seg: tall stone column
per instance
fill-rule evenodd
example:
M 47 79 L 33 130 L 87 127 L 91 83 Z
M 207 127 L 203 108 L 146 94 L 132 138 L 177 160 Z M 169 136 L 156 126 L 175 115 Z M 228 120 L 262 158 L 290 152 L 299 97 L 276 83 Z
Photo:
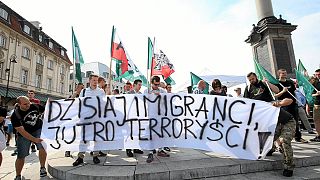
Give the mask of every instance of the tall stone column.
M 271 0 L 255 0 L 257 13 L 258 18 L 259 22 L 260 20 L 268 17 L 272 17 L 274 16 L 273 11 Z
M 295 67 L 296 69 L 296 64 L 291 36 L 291 32 L 295 30 L 297 26 L 289 23 L 281 17 L 281 14 L 279 18 L 274 17 L 271 0 L 255 0 L 258 19 L 257 25 L 253 25 L 251 33 L 245 41 L 246 42 L 251 44 L 253 55 L 256 60 L 266 69 L 275 76 L 278 69 L 282 68 L 287 70 L 289 77 L 295 77 L 294 72 Z

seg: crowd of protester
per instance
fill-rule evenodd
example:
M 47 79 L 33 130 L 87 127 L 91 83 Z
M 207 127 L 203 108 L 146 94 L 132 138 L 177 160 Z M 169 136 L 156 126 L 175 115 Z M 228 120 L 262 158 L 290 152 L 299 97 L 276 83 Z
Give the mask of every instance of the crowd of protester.
M 303 126 L 309 134 L 316 134 L 316 136 L 309 141 L 316 142 L 320 142 L 320 69 L 316 70 L 314 76 L 309 80 L 315 88 L 312 102 L 308 102 L 304 94 L 298 89 L 297 82 L 287 78 L 287 73 L 285 69 L 279 69 L 277 75 L 279 79 L 279 84 L 272 84 L 267 79 L 259 80 L 256 74 L 252 72 L 248 73 L 247 78 L 249 82 L 242 95 L 241 87 L 233 90 L 236 92 L 236 98 L 248 98 L 268 102 L 274 106 L 280 107 L 280 112 L 274 138 L 274 145 L 267 155 L 270 156 L 276 151 L 283 153 L 283 175 L 289 177 L 293 175 L 294 164 L 293 157 L 293 151 L 291 143 L 293 139 L 297 142 L 304 143 L 308 143 L 308 141 L 302 138 L 299 120 L 301 120 Z M 21 172 L 25 162 L 25 157 L 29 155 L 31 147 L 31 153 L 38 151 L 39 155 L 40 169 L 40 177 L 48 176 L 45 165 L 47 154 L 41 144 L 42 139 L 40 139 L 42 124 L 41 116 L 44 111 L 44 107 L 40 103 L 39 99 L 35 99 L 35 91 L 29 90 L 27 96 L 19 96 L 16 100 L 16 104 L 13 109 L 9 111 L 1 106 L 0 111 L 0 167 L 3 159 L 1 152 L 6 146 L 10 146 L 10 141 L 14 138 L 16 149 L 12 155 L 17 157 L 15 164 L 16 170 L 16 180 L 22 179 Z M 149 93 L 157 95 L 164 93 L 172 93 L 172 86 L 161 81 L 159 76 L 153 76 L 150 81 L 151 87 L 141 93 L 142 81 L 137 79 L 132 84 L 128 81 L 125 85 L 122 92 L 106 83 L 106 79 L 93 74 L 89 76 L 89 87 L 84 87 L 83 83 L 78 83 L 72 95 L 66 98 L 74 98 L 92 96 L 99 96 L 125 94 L 145 94 Z M 227 91 L 227 87 L 223 85 L 219 79 L 214 79 L 211 84 L 211 88 L 210 95 L 223 96 L 231 96 Z M 154 154 L 161 157 L 170 157 L 170 147 L 164 147 L 157 150 L 150 149 L 147 156 L 146 162 L 151 163 L 154 159 Z M 206 86 L 205 81 L 200 80 L 193 92 L 195 94 L 204 94 Z M 90 153 L 95 164 L 101 163 L 99 157 L 108 155 L 101 151 L 95 151 Z M 85 152 L 79 152 L 76 160 L 74 161 L 73 166 L 77 166 L 84 163 L 84 158 Z M 126 149 L 126 153 L 128 157 L 134 157 L 134 154 L 144 154 L 144 151 L 139 149 Z M 311 114 L 312 109 L 312 117 L 315 127 L 315 133 L 308 120 Z M 70 151 L 66 151 L 64 156 L 71 157 Z

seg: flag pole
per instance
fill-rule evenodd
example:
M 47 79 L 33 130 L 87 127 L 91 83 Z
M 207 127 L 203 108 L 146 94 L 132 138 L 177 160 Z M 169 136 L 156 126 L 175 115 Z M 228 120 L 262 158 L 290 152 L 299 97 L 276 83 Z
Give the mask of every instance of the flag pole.
M 267 81 L 266 84 L 266 85 L 271 95 L 273 100 L 275 101 L 276 100 L 272 90 L 271 89 Z M 265 77 L 264 76 L 264 78 L 265 78 Z
M 302 104 L 301 101 L 298 100 L 291 92 L 287 91 L 298 103 Z M 283 89 L 284 87 L 279 80 L 279 84 L 280 84 Z
M 150 67 L 149 66 L 149 52 L 150 54 L 149 50 L 150 52 L 149 41 L 150 38 L 148 36 L 148 54 L 147 61 L 148 59 L 147 64 L 147 78 L 146 76 L 147 80 L 147 87 L 148 93 L 150 93 L 149 82 L 149 78 L 150 80 L 149 75 L 149 68 L 152 68 Z
M 113 78 L 112 73 L 112 63 L 113 49 L 113 45 L 115 30 L 114 25 L 112 28 L 111 44 L 110 58 L 109 73 L 109 77 L 108 81 L 110 89 L 110 93 L 112 89 L 111 90 L 112 86 L 112 76 Z
M 76 80 L 75 82 L 76 78 L 76 73 L 75 62 L 74 47 L 73 42 L 74 44 L 74 37 L 73 26 L 71 27 L 72 29 L 72 44 L 73 58 L 73 63 L 72 61 L 73 65 L 72 67 L 73 69 L 73 75 L 72 90 L 72 95 L 74 90 L 75 90 L 75 86 Z

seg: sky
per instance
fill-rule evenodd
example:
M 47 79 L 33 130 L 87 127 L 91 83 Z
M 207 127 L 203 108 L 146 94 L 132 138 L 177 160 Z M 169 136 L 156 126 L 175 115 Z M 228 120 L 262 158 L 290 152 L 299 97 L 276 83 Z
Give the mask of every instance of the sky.
M 102 0 L 83 1 L 77 0 L 27 0 L 1 0 L 8 6 L 29 21 L 40 21 L 43 31 L 67 49 L 68 56 L 72 61 L 72 48 L 71 27 L 73 27 L 81 49 L 85 62 L 99 62 L 109 65 L 110 61 L 110 45 L 112 28 L 113 24 L 117 29 L 118 34 L 131 58 L 141 71 L 146 75 L 147 59 L 147 37 L 155 38 L 157 47 L 163 51 L 174 65 L 176 72 L 172 74 L 172 78 L 178 83 L 176 87 L 190 80 L 190 72 L 200 75 L 214 74 L 219 75 L 245 75 L 249 72 L 254 71 L 252 50 L 250 45 L 244 42 L 250 33 L 253 24 L 258 22 L 254 0 Z M 288 22 L 298 26 L 296 30 L 291 33 L 296 61 L 300 58 L 311 75 L 320 65 L 320 40 L 317 36 L 320 28 L 320 0 L 290 0 L 290 2 L 282 0 L 272 0 L 274 14 L 277 18 L 281 14 Z

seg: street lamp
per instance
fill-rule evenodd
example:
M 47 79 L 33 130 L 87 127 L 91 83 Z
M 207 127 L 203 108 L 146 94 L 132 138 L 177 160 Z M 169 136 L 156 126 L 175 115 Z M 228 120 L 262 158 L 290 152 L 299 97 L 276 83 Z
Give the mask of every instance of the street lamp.
M 9 63 L 9 67 L 7 68 L 6 68 L 5 72 L 8 73 L 7 79 L 7 83 L 6 90 L 5 98 L 4 102 L 5 100 L 5 106 L 7 103 L 6 99 L 8 98 L 9 85 L 10 77 L 10 73 L 11 63 L 17 63 L 16 58 L 18 57 L 14 54 L 12 55 L 11 55 Z

